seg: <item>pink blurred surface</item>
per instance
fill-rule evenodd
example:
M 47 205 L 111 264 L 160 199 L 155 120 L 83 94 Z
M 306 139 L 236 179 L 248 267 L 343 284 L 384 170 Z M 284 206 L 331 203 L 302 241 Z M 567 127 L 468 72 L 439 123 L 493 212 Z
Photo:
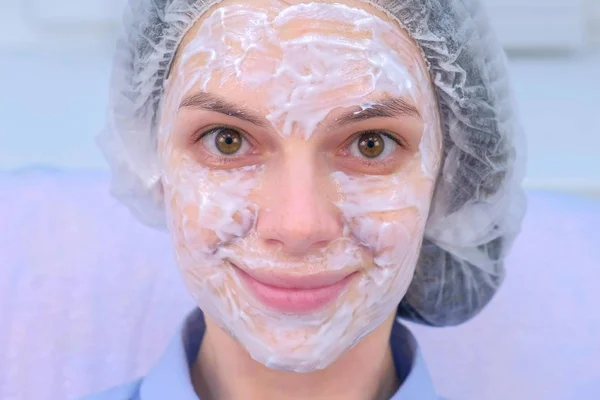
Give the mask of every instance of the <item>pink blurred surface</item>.
M 108 176 L 102 173 L 30 171 L 0 176 L 0 400 L 40 399 L 57 400 L 70 399 L 127 381 L 144 374 L 161 353 L 179 321 L 194 305 L 186 292 L 175 267 L 167 235 L 142 226 L 115 200 L 108 195 Z M 410 325 L 418 338 L 439 393 L 454 400 L 600 399 L 600 202 L 551 193 L 529 193 L 529 211 L 520 236 L 507 263 L 507 280 L 492 303 L 475 319 L 459 327 L 439 329 Z

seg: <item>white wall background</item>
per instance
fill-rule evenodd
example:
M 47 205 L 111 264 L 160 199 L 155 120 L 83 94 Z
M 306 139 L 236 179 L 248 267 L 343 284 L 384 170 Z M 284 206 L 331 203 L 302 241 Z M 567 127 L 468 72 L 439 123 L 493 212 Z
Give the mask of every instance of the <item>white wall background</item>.
M 589 41 L 597 46 L 600 46 L 600 0 L 588 0 L 584 7 L 584 12 L 588 17 L 586 20 L 586 24 L 587 28 Z
M 23 50 L 80 50 L 91 47 L 96 48 L 101 47 L 105 49 L 113 42 L 115 29 L 119 22 L 122 8 L 126 0 L 21 0 L 15 1 L 3 0 L 0 4 L 0 46 L 4 48 Z
M 124 0 L 3 0 L 0 6 L 0 169 L 12 169 L 34 164 L 60 167 L 107 168 L 94 143 L 93 137 L 102 128 L 106 99 L 111 55 Z M 568 190 L 600 194 L 600 0 L 486 0 L 499 35 L 512 57 L 510 66 L 517 99 L 529 143 L 529 163 L 527 173 L 527 185 L 531 187 Z
M 15 2 L 5 1 L 0 4 L 0 47 L 45 49 L 74 48 L 111 44 L 121 17 L 121 9 L 127 0 L 20 0 Z M 577 47 L 581 48 L 591 44 L 600 44 L 600 0 L 482 0 L 487 3 L 490 14 L 502 40 L 509 48 L 529 49 Z
M 584 1 L 591 0 L 486 0 L 496 28 L 506 47 L 524 49 L 555 49 L 559 48 L 572 49 L 578 49 L 585 45 L 586 37 L 586 26 L 584 22 L 585 16 L 583 10 Z

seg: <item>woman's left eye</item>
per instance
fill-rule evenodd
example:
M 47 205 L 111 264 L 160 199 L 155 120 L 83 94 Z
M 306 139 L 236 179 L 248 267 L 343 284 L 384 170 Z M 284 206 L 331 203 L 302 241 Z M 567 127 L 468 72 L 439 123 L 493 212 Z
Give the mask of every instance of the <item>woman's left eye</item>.
M 349 152 L 353 157 L 360 158 L 366 158 L 374 161 L 386 158 L 395 152 L 400 144 L 397 140 L 390 135 L 384 132 L 374 131 L 370 131 L 361 133 L 350 145 Z

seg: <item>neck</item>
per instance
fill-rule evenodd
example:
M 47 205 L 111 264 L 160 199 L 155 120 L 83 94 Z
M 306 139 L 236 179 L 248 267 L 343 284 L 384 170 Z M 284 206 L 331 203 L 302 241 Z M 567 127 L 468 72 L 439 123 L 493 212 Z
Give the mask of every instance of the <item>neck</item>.
M 395 315 L 391 315 L 386 321 L 325 369 L 308 373 L 295 373 L 270 369 L 252 359 L 243 348 L 206 316 L 206 330 L 198 356 L 192 370 L 192 381 L 197 393 L 202 400 L 238 399 L 287 399 L 308 398 L 312 399 L 377 400 L 389 399 L 397 389 L 399 385 L 389 342 L 390 334 Z

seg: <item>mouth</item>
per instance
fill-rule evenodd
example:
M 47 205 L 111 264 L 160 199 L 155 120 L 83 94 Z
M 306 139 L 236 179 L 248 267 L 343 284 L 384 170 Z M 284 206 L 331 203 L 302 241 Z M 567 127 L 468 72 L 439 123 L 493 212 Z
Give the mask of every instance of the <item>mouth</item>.
M 268 308 L 279 312 L 293 314 L 305 314 L 322 309 L 333 303 L 342 293 L 347 286 L 358 276 L 358 272 L 349 272 L 338 271 L 302 276 L 278 274 L 273 272 L 246 271 L 230 262 L 239 278 L 252 295 Z

